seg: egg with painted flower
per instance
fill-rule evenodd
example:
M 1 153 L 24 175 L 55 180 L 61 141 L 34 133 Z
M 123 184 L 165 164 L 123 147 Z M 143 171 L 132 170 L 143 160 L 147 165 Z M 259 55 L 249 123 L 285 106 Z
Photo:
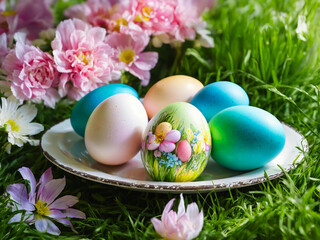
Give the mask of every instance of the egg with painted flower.
M 207 165 L 210 156 L 211 148 L 211 138 L 209 126 L 205 118 L 199 110 L 191 104 L 183 102 L 178 102 L 169 105 L 162 109 L 152 118 L 148 124 L 144 134 L 141 153 L 141 157 L 146 170 L 153 180 L 159 181 L 178 182 L 182 182 L 193 181 L 200 175 Z

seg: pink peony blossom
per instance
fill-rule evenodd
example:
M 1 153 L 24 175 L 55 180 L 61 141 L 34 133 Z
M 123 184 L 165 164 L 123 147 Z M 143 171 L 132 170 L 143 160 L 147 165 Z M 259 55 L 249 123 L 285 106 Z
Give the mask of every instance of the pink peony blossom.
M 94 26 L 96 26 L 107 27 L 107 23 L 111 16 L 112 12 L 112 5 L 110 1 L 108 0 L 89 0 L 84 3 L 74 5 L 67 9 L 64 13 L 64 15 L 70 18 L 77 18 L 89 23 Z
M 84 3 L 74 5 L 67 9 L 64 13 L 66 17 L 73 18 L 77 18 L 89 23 L 94 26 L 99 26 L 107 28 L 108 32 L 112 32 L 115 31 L 119 32 L 123 32 L 122 29 L 129 29 L 133 28 L 135 29 L 138 27 L 129 20 L 132 18 L 129 10 L 131 10 L 131 1 L 127 0 L 120 1 L 100 0 L 89 0 Z
M 48 0 L 21 0 L 10 6 L 6 6 L 2 3 L 0 10 L 0 34 L 4 32 L 11 34 L 13 34 L 18 31 L 23 31 L 27 33 L 27 38 L 31 40 L 37 38 L 40 32 L 53 26 L 53 17 Z M 1 2 L 6 2 L 5 0 Z
M 61 74 L 59 86 L 59 91 L 61 96 L 67 95 L 73 99 L 78 100 L 86 94 L 100 86 L 107 84 L 110 80 L 119 79 L 120 77 L 120 72 L 114 70 L 112 58 L 114 51 L 108 44 L 104 42 L 106 34 L 106 30 L 99 27 L 93 27 L 81 20 L 77 19 L 71 19 L 61 22 L 57 27 L 56 36 L 52 43 L 54 59 L 57 66 L 57 69 Z
M 176 39 L 180 41 L 191 40 L 195 40 L 197 32 L 199 33 L 201 38 L 206 46 L 209 47 L 212 39 L 208 39 L 208 33 L 203 31 L 206 27 L 206 23 L 202 20 L 201 16 L 204 10 L 213 6 L 215 0 L 204 0 L 200 1 L 194 0 L 176 0 L 177 4 L 175 11 L 175 19 L 177 23 L 176 29 L 172 33 Z
M 149 42 L 149 38 L 147 34 L 142 32 L 138 32 L 134 34 L 122 34 L 114 32 L 107 37 L 106 41 L 116 52 L 114 56 L 114 61 L 117 63 L 118 69 L 128 71 L 132 74 L 140 79 L 142 85 L 146 85 L 149 83 L 150 75 L 150 71 L 156 64 L 158 60 L 158 52 L 142 52 Z
M 204 219 L 203 215 L 203 211 L 199 211 L 197 204 L 193 202 L 187 206 L 187 211 L 185 211 L 184 201 L 182 193 L 180 196 L 180 201 L 178 209 L 178 214 L 172 210 L 173 203 L 175 199 L 170 200 L 165 207 L 160 220 L 156 218 L 152 218 L 151 221 L 156 231 L 159 235 L 165 239 L 184 240 L 190 240 L 197 237 L 201 231 L 203 224 Z
M 7 73 L 13 95 L 18 99 L 23 100 L 29 100 L 36 101 L 43 100 L 45 105 L 54 108 L 55 104 L 59 99 L 58 91 L 54 88 L 58 85 L 58 74 L 56 70 L 52 56 L 48 53 L 44 52 L 37 47 L 26 44 L 22 33 L 14 35 L 17 42 L 15 47 L 6 57 L 3 62 L 3 67 Z
M 175 143 L 179 141 L 181 137 L 181 133 L 177 130 L 170 130 L 163 136 L 162 134 L 158 136 L 153 134 L 149 136 L 147 144 L 147 149 L 150 150 L 155 150 L 159 148 L 160 151 L 163 152 L 167 152 L 167 153 L 171 152 L 176 148 Z
M 176 5 L 175 1 L 169 0 L 164 0 L 160 1 L 156 0 L 134 0 L 132 5 L 132 9 L 133 21 L 141 26 L 143 30 L 147 31 L 148 35 L 155 35 L 170 32 L 175 30 L 176 24 L 174 17 L 175 5 Z

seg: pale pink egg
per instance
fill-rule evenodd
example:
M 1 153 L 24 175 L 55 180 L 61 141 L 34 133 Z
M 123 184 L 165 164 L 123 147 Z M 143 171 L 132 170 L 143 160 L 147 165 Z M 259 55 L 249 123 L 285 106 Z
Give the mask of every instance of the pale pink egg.
M 187 140 L 183 140 L 179 142 L 177 148 L 177 155 L 179 159 L 183 162 L 187 162 L 190 158 L 192 153 L 192 150 L 190 144 Z
M 85 145 L 90 155 L 98 162 L 109 165 L 120 165 L 132 159 L 139 151 L 142 141 L 142 133 L 144 132 L 148 122 L 148 118 L 145 110 L 141 102 L 135 97 L 129 94 L 123 93 L 111 96 L 98 105 L 91 115 L 88 121 L 85 132 Z

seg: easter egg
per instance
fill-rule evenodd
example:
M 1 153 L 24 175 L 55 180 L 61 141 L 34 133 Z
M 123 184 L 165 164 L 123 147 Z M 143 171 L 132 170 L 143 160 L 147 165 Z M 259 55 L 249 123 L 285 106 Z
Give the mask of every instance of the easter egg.
M 125 93 L 122 93 L 111 96 L 98 105 L 92 113 L 88 121 L 85 131 L 85 145 L 88 152 L 95 160 L 101 163 L 109 165 L 119 165 L 128 161 L 138 153 L 141 145 L 143 132 L 144 132 L 148 122 L 148 118 L 142 103 L 133 95 Z
M 209 122 L 213 116 L 214 116 L 219 112 L 229 107 L 240 105 L 249 105 L 249 99 L 247 93 L 238 85 L 234 83 L 225 81 L 221 81 L 219 82 L 215 82 L 207 85 L 198 92 L 191 101 L 190 103 L 199 109 L 206 119 Z
M 163 79 L 159 81 L 150 88 L 146 94 L 144 100 L 144 106 L 150 119 L 158 112 L 163 108 L 172 103 L 177 102 L 189 102 L 199 90 L 203 88 L 203 84 L 198 80 L 194 78 L 189 76 L 179 75 L 174 75 L 176 76 L 171 76 Z
M 138 94 L 135 89 L 127 85 L 118 83 L 113 83 L 106 85 L 102 86 L 94 90 L 87 94 L 77 102 L 73 109 L 71 113 L 70 121 L 73 128 L 76 133 L 83 137 L 84 135 L 86 126 L 89 118 L 95 108 L 103 101 L 113 95 L 120 93 L 127 93 L 132 95 L 138 98 Z
M 206 166 L 210 156 L 211 146 L 211 141 L 210 130 L 205 118 L 198 109 L 189 103 L 181 102 L 177 102 L 169 105 L 161 110 L 151 119 L 146 128 L 143 138 L 141 153 L 141 157 L 144 165 L 148 173 L 152 179 L 157 181 L 180 182 L 192 181 L 200 175 Z
M 276 157 L 281 151 L 285 143 L 285 133 L 282 125 L 277 118 L 268 112 L 262 109 L 250 106 L 235 106 L 226 109 L 220 112 L 210 120 L 209 125 L 211 131 L 212 141 L 212 158 L 217 162 L 227 168 L 234 170 L 244 171 L 258 168 L 264 165 Z

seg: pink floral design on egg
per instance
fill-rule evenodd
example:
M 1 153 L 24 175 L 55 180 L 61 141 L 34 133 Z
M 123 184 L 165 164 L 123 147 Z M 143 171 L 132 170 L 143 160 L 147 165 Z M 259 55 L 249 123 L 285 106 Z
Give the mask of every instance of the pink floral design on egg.
M 154 151 L 154 156 L 157 157 L 161 157 L 161 152 L 159 150 L 155 150 L 157 151 Z
M 175 143 L 179 141 L 181 136 L 181 133 L 177 130 L 172 130 L 168 132 L 167 132 L 164 137 L 162 136 L 157 136 L 153 134 L 150 136 L 149 137 L 147 144 L 147 149 L 150 150 L 155 150 L 159 148 L 160 151 L 163 152 L 167 152 L 167 153 L 171 152 L 176 148 Z
M 189 161 L 190 157 L 191 157 L 192 151 L 191 147 L 188 141 L 187 140 L 183 140 L 179 142 L 177 148 L 177 155 L 179 159 L 183 162 L 185 162 Z

